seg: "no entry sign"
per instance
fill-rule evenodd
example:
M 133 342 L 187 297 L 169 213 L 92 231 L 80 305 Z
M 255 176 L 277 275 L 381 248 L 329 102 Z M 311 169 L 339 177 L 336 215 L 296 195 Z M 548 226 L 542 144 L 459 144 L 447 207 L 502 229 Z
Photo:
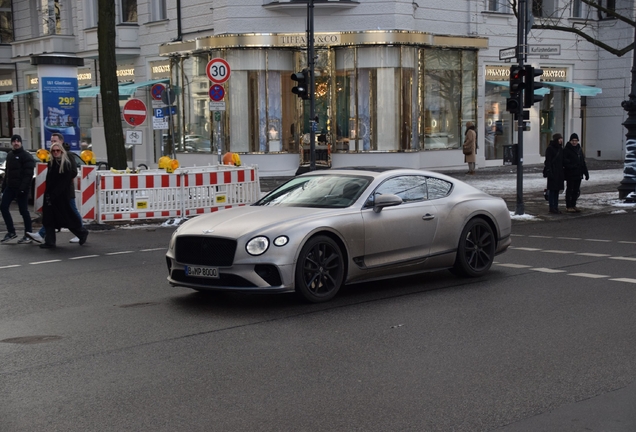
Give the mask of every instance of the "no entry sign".
M 129 125 L 134 126 L 138 126 L 144 123 L 147 116 L 147 110 L 146 106 L 142 100 L 136 99 L 130 99 L 125 103 L 123 110 L 123 115 L 124 119 Z
M 220 84 L 228 80 L 230 76 L 231 70 L 229 64 L 224 59 L 220 58 L 215 58 L 210 60 L 206 67 L 206 73 L 210 81 Z

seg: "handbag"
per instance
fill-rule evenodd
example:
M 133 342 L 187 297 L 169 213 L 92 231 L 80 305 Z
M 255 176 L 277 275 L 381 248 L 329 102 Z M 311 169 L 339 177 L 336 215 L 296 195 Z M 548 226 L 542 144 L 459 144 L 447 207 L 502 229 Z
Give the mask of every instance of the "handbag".
M 464 144 L 463 147 L 463 154 L 466 155 L 471 155 L 472 153 L 472 149 L 471 151 L 470 145 Z

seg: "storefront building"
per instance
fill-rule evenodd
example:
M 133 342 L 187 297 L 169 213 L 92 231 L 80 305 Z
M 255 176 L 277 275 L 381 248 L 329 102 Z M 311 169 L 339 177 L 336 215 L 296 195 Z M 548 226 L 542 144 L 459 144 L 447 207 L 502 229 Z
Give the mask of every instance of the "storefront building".
M 328 33 L 316 35 L 315 100 L 318 125 L 316 148 L 318 162 L 333 166 L 390 164 L 414 167 L 438 165 L 434 153 L 444 149 L 448 165 L 450 153 L 458 166 L 463 162 L 461 148 L 466 121 L 477 122 L 477 68 L 478 50 L 488 45 L 484 38 L 439 37 L 421 32 L 371 32 Z M 258 34 L 213 36 L 186 43 L 168 44 L 161 47 L 161 54 L 171 57 L 172 81 L 178 93 L 178 129 L 185 135 L 176 137 L 177 151 L 181 160 L 200 160 L 200 153 L 215 153 L 219 149 L 240 153 L 243 160 L 257 163 L 265 173 L 288 175 L 309 159 L 309 102 L 301 100 L 291 91 L 295 82 L 289 77 L 307 65 L 304 34 Z M 206 66 L 212 58 L 224 58 L 231 67 L 231 76 L 225 85 L 225 111 L 215 113 L 208 108 L 210 82 L 206 74 Z

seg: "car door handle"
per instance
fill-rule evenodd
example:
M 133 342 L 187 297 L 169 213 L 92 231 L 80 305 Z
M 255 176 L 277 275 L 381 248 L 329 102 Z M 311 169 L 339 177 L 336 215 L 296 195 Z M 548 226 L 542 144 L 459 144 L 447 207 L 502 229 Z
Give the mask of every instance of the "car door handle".
M 432 220 L 436 217 L 435 216 L 428 213 L 421 218 L 424 220 Z

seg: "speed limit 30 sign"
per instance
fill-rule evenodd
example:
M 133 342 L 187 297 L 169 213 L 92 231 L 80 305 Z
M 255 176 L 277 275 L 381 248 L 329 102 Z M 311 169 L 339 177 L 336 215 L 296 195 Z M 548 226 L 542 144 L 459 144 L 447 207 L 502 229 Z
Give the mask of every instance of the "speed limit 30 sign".
M 206 69 L 206 73 L 210 81 L 218 84 L 223 83 L 229 79 L 231 71 L 229 64 L 224 59 L 220 58 L 214 58 L 207 63 Z

